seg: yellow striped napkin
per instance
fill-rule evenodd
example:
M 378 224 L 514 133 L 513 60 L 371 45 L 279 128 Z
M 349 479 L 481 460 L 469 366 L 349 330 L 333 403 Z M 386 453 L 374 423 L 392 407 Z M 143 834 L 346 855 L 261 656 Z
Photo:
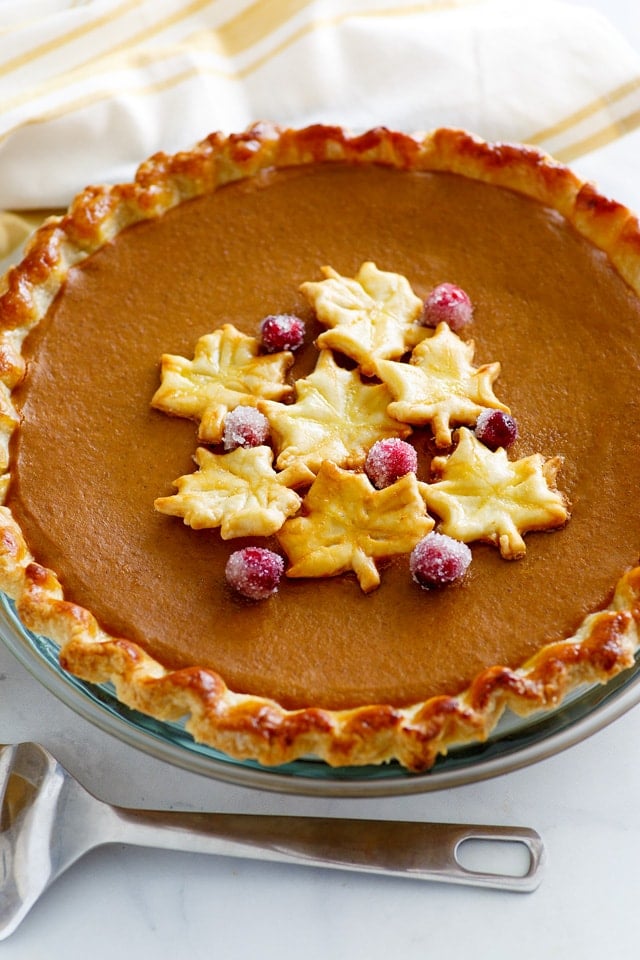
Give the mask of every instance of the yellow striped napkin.
M 413 131 L 440 125 L 463 126 L 485 137 L 534 142 L 569 161 L 640 126 L 640 58 L 604 18 L 587 8 L 544 0 L 519 5 L 510 0 L 225 0 L 0 0 L 0 209 L 22 211 L 64 205 L 85 184 L 129 179 L 137 162 L 159 149 L 171 151 L 188 146 L 214 129 L 237 130 L 260 118 L 295 125 L 318 121 L 344 124 L 357 130 L 381 123 Z M 16 214 L 0 217 L 0 258 L 27 228 Z

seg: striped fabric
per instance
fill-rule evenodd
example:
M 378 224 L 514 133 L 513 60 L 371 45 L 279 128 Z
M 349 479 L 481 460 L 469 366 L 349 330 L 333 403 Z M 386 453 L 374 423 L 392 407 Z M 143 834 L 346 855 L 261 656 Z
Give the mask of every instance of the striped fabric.
M 640 126 L 640 62 L 623 38 L 595 12 L 546 0 L 517 5 L 511 0 L 122 0 L 0 0 L 0 207 L 15 212 L 0 219 L 0 258 L 25 234 L 22 211 L 64 205 L 86 183 L 129 179 L 137 162 L 159 149 L 174 150 L 187 146 L 213 129 L 237 130 L 260 118 L 284 123 L 338 122 L 359 130 L 380 123 L 407 129 L 424 129 L 441 124 L 463 126 L 487 137 L 535 142 L 564 160 L 572 160 Z

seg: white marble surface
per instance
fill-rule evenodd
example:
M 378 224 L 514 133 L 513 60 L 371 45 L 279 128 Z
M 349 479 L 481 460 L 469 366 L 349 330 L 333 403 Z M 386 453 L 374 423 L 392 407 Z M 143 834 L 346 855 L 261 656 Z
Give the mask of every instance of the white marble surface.
M 0 742 L 34 739 L 45 744 L 96 793 L 113 802 L 135 805 L 247 812 L 519 824 L 536 828 L 544 837 L 549 863 L 541 886 L 533 894 L 516 894 L 114 846 L 97 850 L 78 863 L 51 888 L 13 936 L 1 945 L 3 960 L 136 958 L 140 960 L 231 958 L 376 958 L 399 956 L 408 959 L 460 952 L 485 958 L 614 957 L 618 960 L 637 957 L 636 917 L 640 839 L 640 766 L 637 762 L 640 716 L 637 708 L 586 741 L 534 766 L 485 782 L 436 793 L 381 799 L 310 799 L 249 790 L 186 773 L 140 754 L 84 722 L 36 683 L 7 650 L 0 646 Z M 640 137 L 636 134 L 575 166 L 618 197 L 640 210 Z M 639 16 L 635 2 L 596 2 L 640 50 Z

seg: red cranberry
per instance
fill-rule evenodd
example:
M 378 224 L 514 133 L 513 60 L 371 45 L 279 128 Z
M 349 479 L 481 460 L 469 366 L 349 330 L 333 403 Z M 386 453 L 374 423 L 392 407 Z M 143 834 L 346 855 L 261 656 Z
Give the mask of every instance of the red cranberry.
M 250 600 L 261 600 L 267 598 L 276 592 L 284 569 L 284 562 L 282 557 L 269 549 L 258 547 L 247 547 L 231 554 L 227 562 L 225 572 L 227 583 L 237 592 Z
M 478 417 L 474 431 L 477 439 L 494 451 L 500 447 L 506 448 L 516 440 L 518 435 L 517 423 L 511 416 L 503 411 L 495 409 L 485 409 Z
M 446 535 L 437 533 L 431 533 L 418 542 L 410 556 L 410 570 L 414 580 L 421 586 L 425 588 L 446 585 L 461 577 L 466 571 L 471 561 L 472 556 L 470 548 L 465 544 Z
M 470 299 L 466 292 L 456 285 L 449 283 L 442 283 L 434 288 L 425 300 L 424 311 L 422 322 L 424 326 L 435 327 L 441 322 L 446 322 L 455 333 L 471 322 L 473 315 L 473 307 Z
M 403 476 L 411 472 L 416 472 L 418 463 L 416 450 L 412 445 L 398 438 L 388 438 L 376 442 L 370 449 L 366 458 L 364 467 L 367 475 L 372 483 L 378 490 L 390 485 Z
M 269 440 L 270 430 L 269 423 L 266 417 L 254 407 L 246 406 L 239 406 L 227 414 L 224 421 L 223 441 L 225 450 L 229 451 L 241 447 L 254 447 L 265 443 Z
M 280 315 L 270 315 L 264 318 L 260 326 L 260 341 L 264 349 L 268 352 L 277 352 L 286 350 L 295 351 L 303 344 L 305 333 L 305 326 L 304 321 L 295 315 L 282 314 Z

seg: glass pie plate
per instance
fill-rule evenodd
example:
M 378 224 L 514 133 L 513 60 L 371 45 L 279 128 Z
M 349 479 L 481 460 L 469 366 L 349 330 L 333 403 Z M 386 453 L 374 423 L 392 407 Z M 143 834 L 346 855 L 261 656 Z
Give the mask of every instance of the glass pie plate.
M 58 646 L 52 641 L 33 634 L 21 625 L 11 601 L 0 593 L 0 639 L 35 678 L 72 710 L 99 728 L 151 756 L 199 774 L 243 786 L 301 795 L 359 797 L 401 795 L 448 788 L 501 775 L 551 756 L 583 740 L 622 715 L 640 701 L 640 661 L 607 684 L 579 687 L 556 709 L 522 719 L 507 713 L 485 742 L 452 749 L 426 773 L 413 775 L 394 762 L 380 766 L 333 768 L 311 757 L 270 769 L 254 762 L 236 760 L 194 741 L 181 722 L 161 722 L 130 709 L 118 701 L 110 684 L 89 684 L 63 671 L 58 662 Z

